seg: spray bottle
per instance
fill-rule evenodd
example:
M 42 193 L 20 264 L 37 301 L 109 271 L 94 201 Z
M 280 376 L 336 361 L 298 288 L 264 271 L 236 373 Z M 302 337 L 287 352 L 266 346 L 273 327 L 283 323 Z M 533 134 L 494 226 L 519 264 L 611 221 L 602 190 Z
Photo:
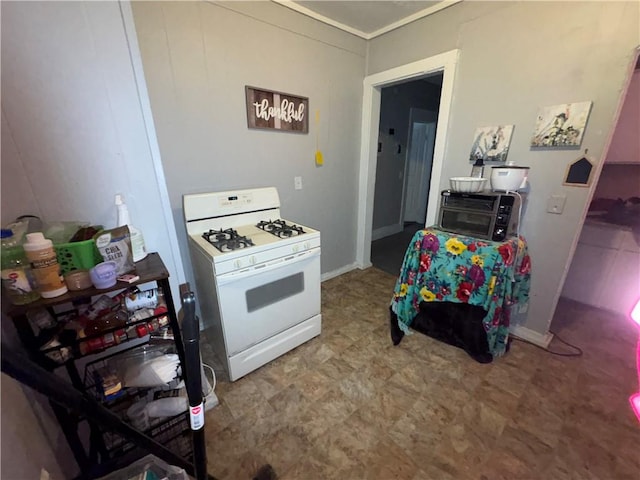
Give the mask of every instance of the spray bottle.
M 124 202 L 122 195 L 118 194 L 115 197 L 115 204 L 117 207 L 117 226 L 128 226 L 130 233 L 131 245 L 133 257 L 133 261 L 137 262 L 143 259 L 147 256 L 147 253 L 142 232 L 131 224 L 128 208 Z

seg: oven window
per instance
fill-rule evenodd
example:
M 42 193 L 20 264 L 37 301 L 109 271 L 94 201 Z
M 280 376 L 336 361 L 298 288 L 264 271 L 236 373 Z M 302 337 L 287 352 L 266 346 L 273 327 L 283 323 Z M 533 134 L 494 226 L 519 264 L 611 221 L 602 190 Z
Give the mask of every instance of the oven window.
M 478 211 L 482 211 L 493 212 L 495 207 L 495 202 L 500 197 L 482 197 L 478 196 L 466 197 L 449 196 L 444 198 L 444 202 L 447 207 L 463 209 L 470 209 Z
M 297 294 L 303 292 L 304 288 L 304 273 L 300 272 L 293 275 L 271 282 L 246 291 L 246 302 L 248 312 L 252 312 Z
M 478 213 L 473 213 L 456 211 L 444 210 L 442 213 L 442 218 L 441 225 L 448 230 L 456 231 L 467 234 L 474 234 L 486 237 L 490 232 L 492 216 Z

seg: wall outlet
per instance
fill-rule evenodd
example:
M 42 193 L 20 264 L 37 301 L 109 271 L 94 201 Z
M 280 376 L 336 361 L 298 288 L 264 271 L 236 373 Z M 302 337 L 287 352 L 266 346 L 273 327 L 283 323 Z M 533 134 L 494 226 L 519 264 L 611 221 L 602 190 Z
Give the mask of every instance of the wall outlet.
M 294 186 L 295 190 L 301 190 L 302 188 L 302 178 L 301 176 L 298 176 L 294 177 Z
M 551 195 L 548 200 L 547 205 L 547 212 L 555 214 L 562 214 L 563 212 L 566 201 L 566 195 Z

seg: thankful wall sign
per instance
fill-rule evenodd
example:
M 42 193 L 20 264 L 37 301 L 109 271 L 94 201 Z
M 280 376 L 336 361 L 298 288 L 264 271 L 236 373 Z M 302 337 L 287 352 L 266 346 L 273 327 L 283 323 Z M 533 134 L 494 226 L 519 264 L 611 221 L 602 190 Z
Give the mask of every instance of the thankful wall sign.
M 308 133 L 308 98 L 292 95 L 285 93 L 245 86 L 247 118 L 249 128 L 282 130 L 297 133 Z

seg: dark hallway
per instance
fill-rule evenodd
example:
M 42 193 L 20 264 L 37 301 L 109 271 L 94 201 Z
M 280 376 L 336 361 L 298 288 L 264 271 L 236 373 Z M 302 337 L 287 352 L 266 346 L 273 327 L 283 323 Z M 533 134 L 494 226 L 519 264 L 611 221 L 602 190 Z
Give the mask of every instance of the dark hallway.
M 371 251 L 371 261 L 374 266 L 382 270 L 395 276 L 399 274 L 400 268 L 402 264 L 405 252 L 415 232 L 423 227 L 417 223 L 407 223 L 401 232 L 372 242 Z

